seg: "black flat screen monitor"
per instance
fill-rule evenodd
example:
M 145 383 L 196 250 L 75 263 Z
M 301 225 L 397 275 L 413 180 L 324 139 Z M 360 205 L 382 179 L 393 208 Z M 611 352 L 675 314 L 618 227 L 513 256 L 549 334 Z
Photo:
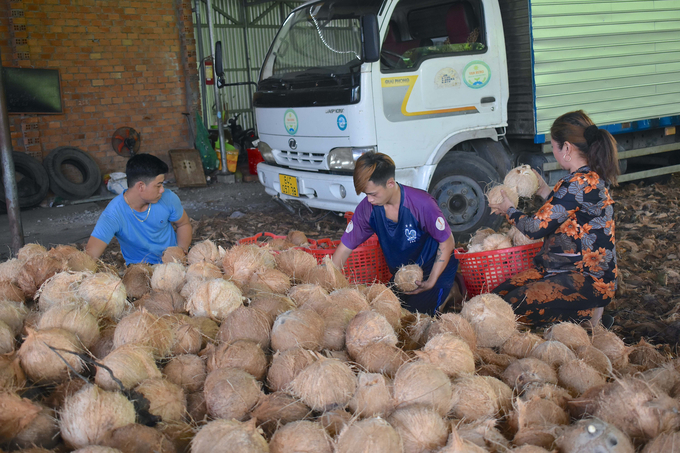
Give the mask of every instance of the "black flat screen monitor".
M 4 89 L 7 101 L 8 113 L 37 114 L 63 114 L 59 73 L 58 69 L 46 69 L 2 67 L 2 74 Z

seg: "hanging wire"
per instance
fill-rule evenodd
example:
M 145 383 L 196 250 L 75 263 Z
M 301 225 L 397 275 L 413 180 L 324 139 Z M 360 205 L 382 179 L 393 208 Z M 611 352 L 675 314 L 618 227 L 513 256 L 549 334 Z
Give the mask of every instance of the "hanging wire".
M 310 15 L 315 25 L 315 27 L 321 40 L 326 47 L 333 52 L 339 54 L 354 54 L 355 57 L 360 60 L 360 57 L 355 50 L 343 51 L 337 50 L 331 47 L 326 41 L 321 31 L 315 16 L 312 11 L 312 7 L 310 7 L 309 10 Z

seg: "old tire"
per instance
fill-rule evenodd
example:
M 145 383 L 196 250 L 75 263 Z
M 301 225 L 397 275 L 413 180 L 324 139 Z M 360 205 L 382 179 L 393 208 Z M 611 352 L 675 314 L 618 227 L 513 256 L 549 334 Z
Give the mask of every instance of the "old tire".
M 474 232 L 483 227 L 490 227 L 496 229 L 503 220 L 500 216 L 492 214 L 486 200 L 485 193 L 489 184 L 499 182 L 501 178 L 495 168 L 473 153 L 453 152 L 445 156 L 437 167 L 432 179 L 429 192 L 435 199 L 451 228 L 454 238 L 458 242 L 467 240 Z
M 33 157 L 27 154 L 19 152 L 12 152 L 16 177 L 19 207 L 23 208 L 35 206 L 44 200 L 49 190 L 49 179 L 45 170 L 39 161 Z M 5 205 L 5 190 L 2 172 L 0 172 L 0 204 Z
M 50 189 L 57 195 L 65 199 L 72 199 L 74 200 L 86 198 L 92 195 L 99 189 L 101 182 L 101 173 L 98 166 L 92 157 L 77 148 L 71 147 L 58 147 L 50 152 L 43 162 L 43 165 L 49 176 L 50 182 Z M 62 169 L 64 164 L 73 166 L 81 175 L 81 182 L 73 182 L 67 178 Z

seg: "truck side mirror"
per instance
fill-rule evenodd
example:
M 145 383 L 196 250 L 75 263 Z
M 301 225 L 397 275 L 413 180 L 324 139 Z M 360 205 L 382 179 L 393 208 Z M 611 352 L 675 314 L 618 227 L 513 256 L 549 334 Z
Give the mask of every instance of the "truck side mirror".
M 361 17 L 362 39 L 362 46 L 363 62 L 377 62 L 380 58 L 380 43 L 378 22 L 376 14 L 368 14 Z

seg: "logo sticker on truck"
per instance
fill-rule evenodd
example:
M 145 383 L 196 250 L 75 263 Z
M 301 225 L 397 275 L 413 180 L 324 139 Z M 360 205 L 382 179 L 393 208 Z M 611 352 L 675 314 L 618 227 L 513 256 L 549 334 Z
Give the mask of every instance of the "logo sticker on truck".
M 339 129 L 342 131 L 346 130 L 347 126 L 347 120 L 345 116 L 343 115 L 339 115 L 337 119 L 337 124 Z
M 284 114 L 284 125 L 287 132 L 291 135 L 297 134 L 298 126 L 298 118 L 296 114 L 293 109 L 288 109 Z
M 491 72 L 489 66 L 482 61 L 477 60 L 469 63 L 466 66 L 463 71 L 463 78 L 465 83 L 468 87 L 476 89 L 481 88 L 488 84 L 491 76 Z
M 437 88 L 441 88 L 460 87 L 461 83 L 460 77 L 455 69 L 451 68 L 442 68 L 435 76 L 435 85 Z

